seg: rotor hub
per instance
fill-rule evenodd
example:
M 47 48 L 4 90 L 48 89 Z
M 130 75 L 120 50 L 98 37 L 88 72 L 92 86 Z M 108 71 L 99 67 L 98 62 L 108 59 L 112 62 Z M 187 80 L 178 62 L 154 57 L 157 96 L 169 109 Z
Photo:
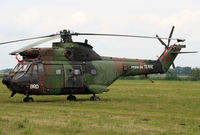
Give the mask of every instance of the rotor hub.
M 73 42 L 72 39 L 70 30 L 64 30 L 60 31 L 61 42 L 65 43 L 69 42 Z

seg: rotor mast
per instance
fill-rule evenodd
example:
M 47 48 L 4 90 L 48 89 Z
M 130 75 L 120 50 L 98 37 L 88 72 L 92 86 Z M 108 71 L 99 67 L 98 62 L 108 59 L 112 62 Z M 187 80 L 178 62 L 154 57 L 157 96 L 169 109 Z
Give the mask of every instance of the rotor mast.
M 72 42 L 73 42 L 71 34 L 72 33 L 68 30 L 62 30 L 64 31 L 60 31 L 61 42 L 63 43 Z

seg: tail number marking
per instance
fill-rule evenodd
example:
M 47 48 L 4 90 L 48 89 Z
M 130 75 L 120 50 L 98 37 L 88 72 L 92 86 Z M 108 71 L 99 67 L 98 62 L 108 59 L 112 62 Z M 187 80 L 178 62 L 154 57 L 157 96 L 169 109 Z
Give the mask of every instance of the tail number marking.
M 37 84 L 30 84 L 30 89 L 39 89 L 39 85 Z
M 153 69 L 153 65 L 141 65 L 139 66 L 131 66 L 131 69 Z

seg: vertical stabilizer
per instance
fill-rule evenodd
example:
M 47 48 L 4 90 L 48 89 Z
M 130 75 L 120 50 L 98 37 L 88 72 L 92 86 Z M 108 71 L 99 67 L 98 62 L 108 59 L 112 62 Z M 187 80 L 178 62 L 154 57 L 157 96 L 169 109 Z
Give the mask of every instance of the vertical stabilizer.
M 166 48 L 160 57 L 159 58 L 160 63 L 161 61 L 163 71 L 164 73 L 167 72 L 170 67 L 173 63 L 175 59 L 180 51 L 182 47 L 181 45 L 174 45 L 170 46 L 167 50 Z

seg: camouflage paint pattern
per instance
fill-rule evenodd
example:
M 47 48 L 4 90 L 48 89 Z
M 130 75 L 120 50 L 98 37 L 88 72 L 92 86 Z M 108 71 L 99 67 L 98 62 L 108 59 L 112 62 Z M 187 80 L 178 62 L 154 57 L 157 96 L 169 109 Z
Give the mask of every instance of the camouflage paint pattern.
M 27 71 L 23 72 L 17 72 L 11 71 L 9 75 L 4 78 L 10 80 L 6 84 L 9 89 L 14 92 L 29 95 L 54 95 L 77 94 L 96 94 L 108 91 L 107 87 L 120 77 L 124 76 L 145 75 L 157 73 L 166 73 L 182 48 L 178 45 L 174 45 L 164 51 L 160 57 L 156 60 L 150 60 L 130 59 L 122 58 L 106 57 L 100 56 L 93 50 L 91 46 L 85 43 L 71 42 L 73 43 L 58 43 L 53 43 L 53 48 L 38 48 L 30 49 L 20 53 L 23 57 L 24 63 L 29 65 Z

